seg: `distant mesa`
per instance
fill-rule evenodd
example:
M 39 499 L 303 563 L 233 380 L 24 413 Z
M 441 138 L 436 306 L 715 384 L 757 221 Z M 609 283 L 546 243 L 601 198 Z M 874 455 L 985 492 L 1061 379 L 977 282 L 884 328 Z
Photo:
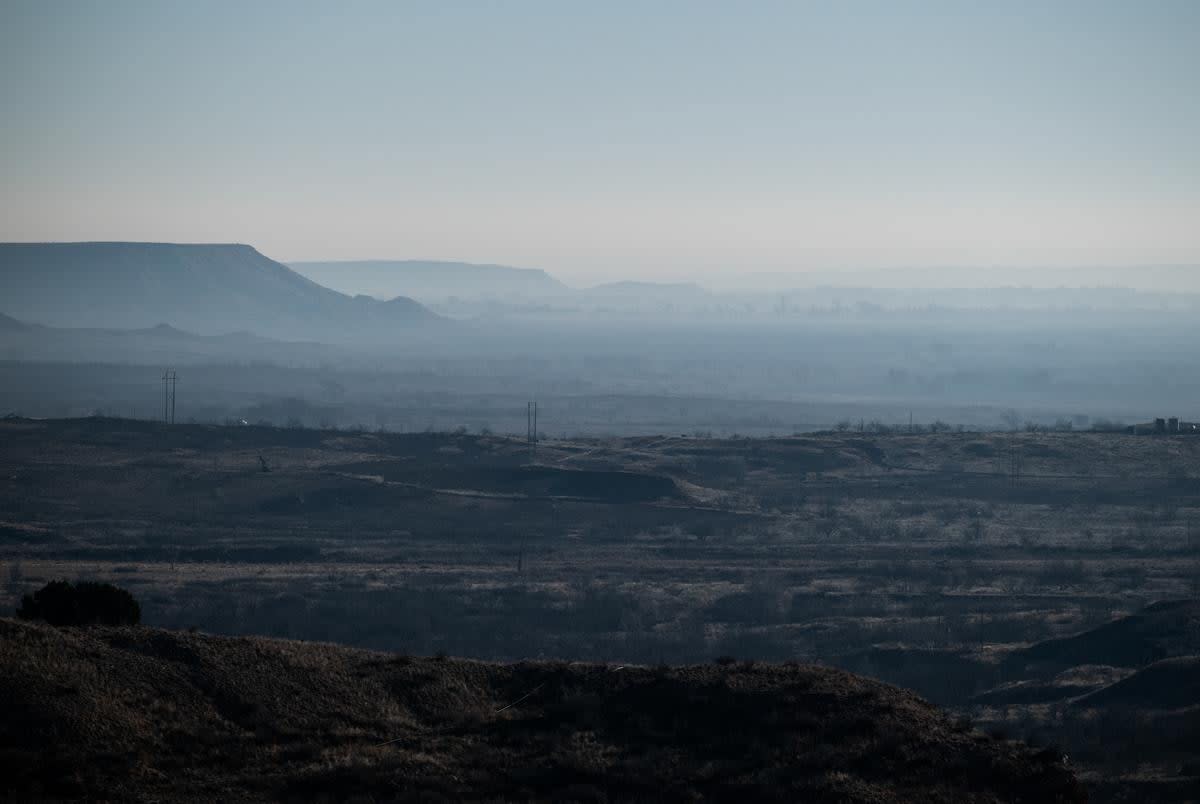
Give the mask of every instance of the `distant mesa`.
M 491 298 L 501 300 L 531 299 L 559 296 L 570 292 L 569 288 L 543 270 L 511 267 L 502 265 L 444 261 L 398 260 L 367 260 L 363 261 L 291 262 L 290 267 L 307 278 L 344 293 L 388 300 L 403 296 L 429 302 L 438 302 L 453 298 L 476 300 Z
M 32 326 L 7 315 L 0 313 L 0 332 L 15 332 L 30 330 Z
M 356 299 L 317 284 L 244 244 L 92 243 L 0 243 L 0 293 L 10 310 L 20 310 L 23 319 L 53 326 L 156 330 L 162 336 L 174 331 L 213 334 L 241 331 L 290 340 L 341 340 L 357 338 L 387 339 L 401 327 L 437 321 L 437 316 L 410 298 L 397 298 L 385 303 L 370 299 Z
M 394 260 L 369 260 L 364 261 L 296 262 L 289 265 L 298 272 L 316 282 L 344 293 L 382 300 L 405 296 L 435 306 L 460 304 L 475 305 L 549 305 L 554 309 L 587 309 L 598 305 L 635 309 L 640 305 L 650 303 L 657 309 L 665 305 L 707 302 L 712 298 L 707 290 L 693 282 L 616 281 L 582 289 L 571 288 L 543 270 L 499 265 L 444 261 Z

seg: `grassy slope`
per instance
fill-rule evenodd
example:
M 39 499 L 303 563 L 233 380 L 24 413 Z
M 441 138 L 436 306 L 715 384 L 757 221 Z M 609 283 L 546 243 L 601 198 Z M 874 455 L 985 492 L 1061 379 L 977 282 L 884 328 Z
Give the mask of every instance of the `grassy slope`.
M 913 694 L 837 670 L 805 665 L 746 665 L 651 668 L 549 663 L 495 664 L 454 659 L 410 658 L 316 644 L 171 632 L 147 628 L 71 630 L 0 619 L 0 764 L 9 769 L 0 788 L 17 799 L 81 797 L 163 801 L 204 799 L 455 800 L 673 800 L 720 799 L 895 802 L 1084 801 L 1074 777 L 1053 755 L 963 730 Z

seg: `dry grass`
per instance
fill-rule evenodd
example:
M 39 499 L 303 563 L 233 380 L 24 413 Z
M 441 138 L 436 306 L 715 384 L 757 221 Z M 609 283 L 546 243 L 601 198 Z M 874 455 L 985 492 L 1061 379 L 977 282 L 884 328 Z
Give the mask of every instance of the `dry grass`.
M 169 632 L 152 629 L 62 629 L 0 619 L 0 698 L 8 715 L 0 726 L 0 747 L 10 772 L 1 784 L 18 800 L 42 797 L 177 801 L 224 797 L 228 800 L 483 800 L 610 801 L 721 799 L 900 802 L 1084 801 L 1081 789 L 1057 758 L 963 729 L 910 693 L 829 668 L 738 663 L 657 669 L 540 662 L 505 665 L 450 659 L 416 659 L 317 644 Z

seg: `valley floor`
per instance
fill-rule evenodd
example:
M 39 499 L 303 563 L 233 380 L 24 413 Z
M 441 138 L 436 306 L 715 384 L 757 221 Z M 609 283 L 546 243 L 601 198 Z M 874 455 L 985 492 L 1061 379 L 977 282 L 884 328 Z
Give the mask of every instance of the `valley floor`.
M 445 654 L 491 660 L 573 660 L 615 664 L 710 663 L 717 657 L 832 664 L 905 686 L 989 730 L 1060 747 L 1089 782 L 1095 800 L 1189 800 L 1200 777 L 1194 750 L 1200 700 L 1148 701 L 1127 697 L 1157 677 L 1185 690 L 1200 652 L 1196 604 L 1147 605 L 1195 598 L 1200 587 L 1200 439 L 1091 433 L 818 434 L 775 439 L 716 439 L 675 435 L 545 441 L 536 449 L 511 438 L 442 433 L 394 434 L 260 427 L 174 426 L 114 419 L 41 420 L 0 421 L 0 540 L 6 565 L 0 583 L 0 610 L 12 611 L 21 595 L 56 577 L 117 582 L 140 598 L 148 625 L 221 634 L 283 636 L 416 655 Z

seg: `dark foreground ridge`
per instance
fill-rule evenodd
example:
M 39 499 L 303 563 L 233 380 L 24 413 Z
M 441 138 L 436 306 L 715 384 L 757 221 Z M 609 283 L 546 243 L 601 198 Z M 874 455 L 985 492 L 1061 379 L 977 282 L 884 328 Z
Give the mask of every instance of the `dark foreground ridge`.
M 48 799 L 434 801 L 438 800 L 948 802 L 1085 802 L 1086 795 L 1060 756 L 965 729 L 910 692 L 823 666 L 731 663 L 659 668 L 532 662 L 508 665 L 446 658 L 413 658 L 319 644 L 136 628 L 61 629 L 0 618 L 0 766 L 0 795 L 23 801 Z

